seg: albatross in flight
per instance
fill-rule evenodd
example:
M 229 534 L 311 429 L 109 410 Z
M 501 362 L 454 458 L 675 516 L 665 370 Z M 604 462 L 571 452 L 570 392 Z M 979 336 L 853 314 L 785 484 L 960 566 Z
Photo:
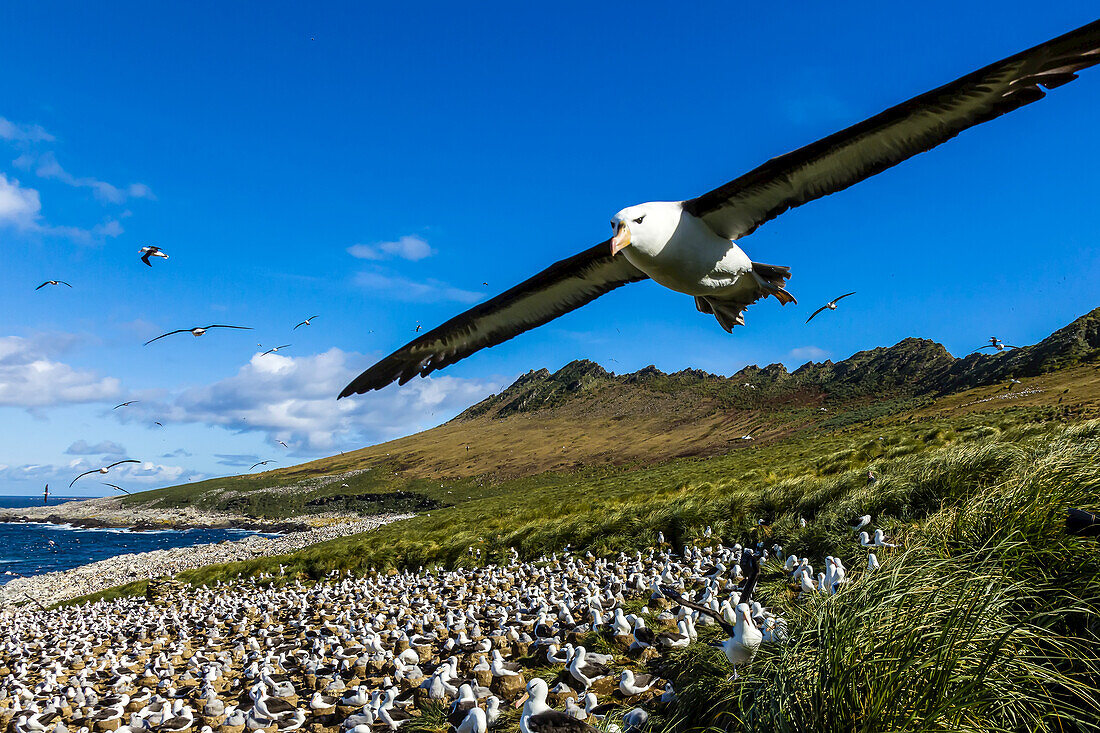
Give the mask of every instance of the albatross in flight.
M 141 463 L 140 461 L 133 459 L 124 459 L 126 460 L 121 460 L 100 468 L 87 471 L 79 475 L 73 479 L 69 486 L 72 487 L 76 480 L 78 480 L 82 477 L 94 473 L 107 474 L 112 467 L 127 463 Z
M 35 288 L 36 291 L 41 289 L 49 285 L 51 286 L 64 285 L 72 288 L 71 284 L 65 281 L 57 280 L 47 280 Z
M 855 291 L 853 291 L 842 295 L 827 303 L 812 313 L 805 323 L 808 324 L 817 315 L 826 309 L 833 311 L 837 310 L 837 303 L 842 299 L 855 294 Z
M 189 329 L 178 329 L 161 335 L 147 341 L 144 345 L 146 346 L 157 340 L 161 339 L 165 337 L 179 333 L 190 333 L 196 337 L 204 335 L 209 329 L 218 328 L 225 328 L 247 330 L 252 330 L 251 327 L 244 327 L 232 325 L 214 324 L 203 327 L 197 327 Z
M 735 242 L 787 210 L 839 191 L 951 139 L 963 131 L 1045 97 L 1046 91 L 1075 80 L 1077 72 L 1100 62 L 1100 20 L 992 64 L 795 151 L 776 157 L 738 178 L 696 198 L 680 201 L 646 203 L 625 208 L 611 219 L 614 237 L 557 263 L 524 282 L 425 333 L 364 371 L 342 390 L 340 397 L 380 389 L 395 381 L 402 385 L 417 375 L 423 376 L 548 322 L 626 284 L 648 279 L 692 297 L 699 312 L 713 315 L 724 330 L 743 324 L 743 312 L 751 303 L 771 295 L 784 305 L 795 300 L 784 288 L 791 271 L 787 267 L 755 263 Z
M 140 249 L 141 259 L 147 266 L 152 267 L 152 264 L 150 260 L 151 257 L 159 257 L 167 260 L 170 257 L 157 246 L 145 246 Z
M 999 352 L 1003 352 L 1005 348 L 1016 349 L 1020 347 L 1006 343 L 994 336 L 989 339 L 989 343 L 976 349 L 970 353 L 972 354 L 987 348 L 992 348 Z

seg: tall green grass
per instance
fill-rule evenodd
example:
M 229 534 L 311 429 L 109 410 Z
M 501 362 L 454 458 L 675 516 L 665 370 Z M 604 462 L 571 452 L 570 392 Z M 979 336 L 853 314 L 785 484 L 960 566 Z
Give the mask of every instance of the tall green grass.
M 1070 505 L 1096 509 L 1100 503 L 1100 424 L 1092 422 L 1050 434 L 1025 432 L 1012 444 L 987 443 L 954 447 L 919 461 L 892 466 L 883 495 L 865 487 L 824 497 L 818 522 L 876 502 L 881 513 L 875 518 L 902 533 L 906 547 L 890 556 L 880 551 L 885 566 L 874 574 L 862 573 L 866 555 L 842 528 L 831 534 L 851 570 L 849 586 L 834 597 L 817 596 L 797 601 L 775 569 L 762 587 L 768 605 L 786 616 L 794 632 L 789 644 L 766 647 L 735 683 L 727 679 L 730 670 L 716 651 L 695 646 L 671 658 L 666 671 L 676 679 L 682 700 L 680 729 L 724 728 L 751 731 L 1023 731 L 1100 730 L 1100 626 L 1100 559 L 1096 541 L 1067 536 L 1063 531 L 1065 511 Z

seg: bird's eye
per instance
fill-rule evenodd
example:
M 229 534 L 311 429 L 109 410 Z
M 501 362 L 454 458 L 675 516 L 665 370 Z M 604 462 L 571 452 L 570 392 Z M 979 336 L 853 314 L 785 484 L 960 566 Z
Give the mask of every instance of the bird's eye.
M 642 223 L 645 217 L 644 213 L 643 215 L 635 219 L 634 220 L 635 223 L 640 224 Z

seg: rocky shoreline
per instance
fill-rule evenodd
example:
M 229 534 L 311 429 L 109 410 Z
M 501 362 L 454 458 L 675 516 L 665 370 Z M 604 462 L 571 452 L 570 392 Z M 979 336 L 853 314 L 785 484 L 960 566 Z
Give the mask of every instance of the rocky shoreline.
M 124 529 L 135 532 L 149 531 L 199 529 L 236 529 L 270 533 L 283 533 L 309 531 L 313 526 L 307 522 L 277 521 L 247 518 L 222 521 L 188 522 L 175 521 L 169 522 L 153 522 L 139 519 L 133 523 L 82 517 L 68 517 L 54 513 L 42 517 L 37 516 L 31 517 L 19 514 L 0 514 L 0 523 L 23 523 L 63 525 L 81 529 Z
M 385 524 L 412 516 L 394 514 L 350 521 L 338 521 L 301 531 L 294 531 L 274 537 L 250 536 L 240 540 L 120 555 L 68 570 L 15 579 L 0 587 L 0 607 L 34 604 L 46 606 L 127 583 L 167 576 L 205 566 L 289 553 L 310 545 L 336 538 L 373 530 Z M 163 529 L 167 525 L 161 524 L 157 528 Z M 206 528 L 214 525 L 202 524 Z
M 329 512 L 291 520 L 265 518 L 219 511 L 202 510 L 191 507 L 174 508 L 149 505 L 129 506 L 120 497 L 101 497 L 92 499 L 72 501 L 50 506 L 21 507 L 0 512 L 0 522 L 65 524 L 81 528 L 122 528 L 138 531 L 205 528 L 220 529 L 241 529 L 265 532 L 298 532 L 336 522 L 356 521 L 362 518 L 359 514 Z

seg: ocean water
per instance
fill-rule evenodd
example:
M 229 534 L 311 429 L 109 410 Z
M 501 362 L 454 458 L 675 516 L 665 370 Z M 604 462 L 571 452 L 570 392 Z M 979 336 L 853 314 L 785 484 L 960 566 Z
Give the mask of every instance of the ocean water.
M 234 540 L 259 533 L 247 530 L 217 529 L 164 530 L 145 532 L 134 532 L 123 529 L 82 529 L 64 525 L 21 523 L 0 523 L 0 585 L 16 577 L 4 573 L 8 571 L 27 576 L 68 569 L 122 554 Z M 42 497 L 20 497 L 0 496 L 0 510 L 41 505 Z M 62 503 L 62 498 L 51 498 L 50 503 Z

